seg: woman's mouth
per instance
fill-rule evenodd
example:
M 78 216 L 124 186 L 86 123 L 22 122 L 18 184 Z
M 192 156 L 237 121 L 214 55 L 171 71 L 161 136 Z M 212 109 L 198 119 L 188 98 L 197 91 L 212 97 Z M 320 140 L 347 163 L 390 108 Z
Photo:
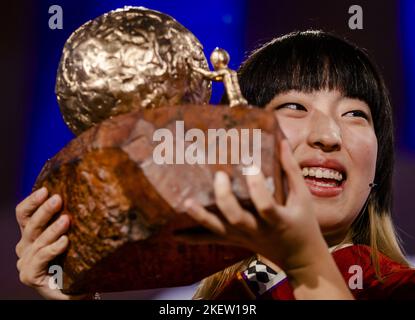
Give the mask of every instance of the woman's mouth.
M 302 173 L 306 183 L 311 193 L 316 196 L 323 197 L 333 197 L 339 195 L 343 191 L 346 178 L 345 172 L 341 172 L 334 169 L 322 167 L 302 167 Z

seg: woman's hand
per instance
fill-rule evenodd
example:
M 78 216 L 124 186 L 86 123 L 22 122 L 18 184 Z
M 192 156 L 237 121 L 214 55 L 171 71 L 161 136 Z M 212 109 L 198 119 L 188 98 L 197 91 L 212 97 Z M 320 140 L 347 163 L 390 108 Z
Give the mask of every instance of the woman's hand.
M 191 199 L 185 202 L 189 215 L 200 224 L 210 230 L 213 234 L 203 235 L 180 235 L 179 238 L 195 243 L 218 243 L 241 246 L 249 249 L 266 257 L 279 266 L 284 270 L 302 267 L 309 262 L 307 257 L 310 245 L 315 246 L 315 244 L 322 246 L 324 242 L 315 216 L 313 211 L 311 195 L 305 183 L 300 169 L 290 150 L 288 143 L 284 140 L 281 145 L 281 162 L 288 179 L 289 192 L 285 206 L 277 204 L 266 185 L 265 179 L 262 173 L 246 176 L 248 188 L 251 199 L 259 214 L 258 218 L 241 207 L 232 191 L 229 177 L 223 172 L 217 172 L 214 182 L 214 189 L 217 206 L 221 210 L 223 217 L 217 215 L 208 211 Z
M 311 194 L 306 185 L 299 166 L 292 153 L 287 140 L 282 140 L 281 145 L 281 163 L 288 180 L 289 193 L 285 205 L 280 205 L 276 203 L 266 185 L 265 179 L 262 173 L 255 175 L 247 175 L 247 184 L 251 199 L 258 212 L 259 217 L 243 209 L 239 204 L 231 189 L 231 183 L 228 176 L 221 171 L 216 174 L 214 182 L 214 189 L 217 206 L 221 211 L 222 217 L 208 211 L 190 198 L 185 202 L 189 216 L 212 232 L 211 234 L 195 235 L 180 235 L 177 239 L 193 243 L 217 243 L 244 247 L 267 258 L 285 271 L 289 277 L 293 276 L 292 283 L 295 289 L 300 288 L 295 297 L 323 298 L 315 293 L 316 279 L 320 270 L 330 274 L 322 274 L 324 284 L 328 279 L 329 288 L 333 280 L 339 289 L 339 297 L 352 297 L 349 292 L 329 252 L 318 224 L 313 207 L 313 200 Z M 318 272 L 312 276 L 308 272 Z M 310 285 L 312 293 L 310 297 Z M 303 289 L 304 284 L 307 288 Z
M 49 287 L 48 263 L 66 250 L 69 243 L 68 237 L 64 233 L 68 230 L 70 223 L 69 217 L 64 215 L 49 225 L 48 224 L 55 214 L 60 210 L 62 203 L 60 195 L 54 195 L 48 199 L 48 192 L 46 188 L 41 188 L 30 195 L 16 206 L 16 216 L 21 232 L 21 238 L 16 247 L 16 253 L 18 257 L 17 265 L 20 281 L 26 285 L 31 287 L 37 290 L 39 294 L 48 299 L 73 299 L 84 298 L 84 296 L 71 296 L 63 294 L 59 289 L 54 289 Z

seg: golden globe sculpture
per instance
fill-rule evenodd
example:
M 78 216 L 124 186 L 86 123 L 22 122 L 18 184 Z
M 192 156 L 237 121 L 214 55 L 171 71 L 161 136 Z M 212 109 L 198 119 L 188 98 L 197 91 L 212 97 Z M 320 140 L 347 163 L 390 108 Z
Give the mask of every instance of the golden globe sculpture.
M 164 105 L 191 104 L 204 104 L 209 102 L 211 91 L 210 81 L 194 70 L 195 68 L 208 70 L 208 65 L 201 44 L 191 32 L 171 17 L 165 14 L 142 7 L 124 7 L 126 8 L 111 11 L 85 23 L 73 33 L 65 44 L 57 74 L 56 93 L 63 118 L 68 127 L 77 135 L 98 123 L 119 114 L 128 112 L 137 107 L 152 108 Z

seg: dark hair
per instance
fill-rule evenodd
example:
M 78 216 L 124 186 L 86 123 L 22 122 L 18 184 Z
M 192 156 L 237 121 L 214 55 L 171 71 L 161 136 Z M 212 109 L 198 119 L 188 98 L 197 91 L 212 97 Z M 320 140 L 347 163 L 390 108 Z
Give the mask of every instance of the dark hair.
M 378 150 L 375 179 L 376 188 L 372 190 L 366 206 L 350 228 L 349 236 L 355 244 L 365 244 L 371 247 L 371 257 L 378 280 L 382 279 L 378 254 L 379 251 L 404 265 L 408 264 L 399 245 L 391 219 L 393 156 L 393 124 L 391 107 L 384 82 L 377 68 L 364 51 L 352 44 L 331 34 L 320 31 L 307 31 L 293 33 L 272 40 L 253 52 L 241 66 L 238 75 L 242 93 L 252 106 L 263 107 L 273 99 L 276 94 L 292 90 L 309 92 L 322 89 L 337 89 L 346 96 L 363 100 L 370 106 L 378 144 Z M 214 297 L 237 272 L 247 268 L 251 260 L 247 259 L 203 280 L 194 297 L 206 299 Z M 221 102 L 227 104 L 227 98 L 224 94 Z
M 346 96 L 359 99 L 367 103 L 371 110 L 376 135 L 378 142 L 378 151 L 375 180 L 377 185 L 372 195 L 377 212 L 390 212 L 392 199 L 392 178 L 394 158 L 393 151 L 393 127 L 392 110 L 386 87 L 378 69 L 363 50 L 352 44 L 332 34 L 321 31 L 305 31 L 291 33 L 279 38 L 272 40 L 253 52 L 237 71 L 242 93 L 251 105 L 263 107 L 272 100 L 275 95 L 291 90 L 295 90 L 307 92 L 324 89 L 336 89 Z

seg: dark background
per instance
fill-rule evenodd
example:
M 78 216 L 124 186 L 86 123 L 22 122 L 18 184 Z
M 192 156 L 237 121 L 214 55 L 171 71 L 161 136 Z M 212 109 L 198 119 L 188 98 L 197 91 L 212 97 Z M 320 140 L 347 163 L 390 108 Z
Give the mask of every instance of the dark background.
M 17 203 L 30 193 L 32 185 L 44 162 L 60 150 L 73 136 L 63 123 L 54 94 L 54 81 L 62 47 L 69 35 L 84 22 L 108 11 L 126 5 L 142 5 L 171 15 L 195 34 L 204 46 L 207 57 L 217 45 L 227 49 L 231 56 L 231 68 L 237 68 L 249 51 L 268 40 L 288 32 L 311 28 L 334 32 L 354 42 L 368 51 L 380 67 L 386 80 L 394 109 L 396 130 L 396 150 L 394 218 L 408 256 L 415 256 L 415 208 L 412 181 L 415 175 L 415 0 L 363 1 L 262 0 L 160 1 L 95 1 L 91 0 L 57 1 L 16 1 L 2 6 L 0 23 L 1 67 L 0 85 L 1 99 L 0 128 L 1 171 L 0 206 L 0 273 L 0 298 L 38 298 L 35 293 L 19 283 L 14 248 L 20 237 L 16 222 L 14 209 Z M 63 30 L 49 30 L 49 6 L 57 4 L 63 8 Z M 363 30 L 349 30 L 349 7 L 356 4 L 363 8 Z M 222 87 L 215 84 L 212 102 L 218 102 Z

